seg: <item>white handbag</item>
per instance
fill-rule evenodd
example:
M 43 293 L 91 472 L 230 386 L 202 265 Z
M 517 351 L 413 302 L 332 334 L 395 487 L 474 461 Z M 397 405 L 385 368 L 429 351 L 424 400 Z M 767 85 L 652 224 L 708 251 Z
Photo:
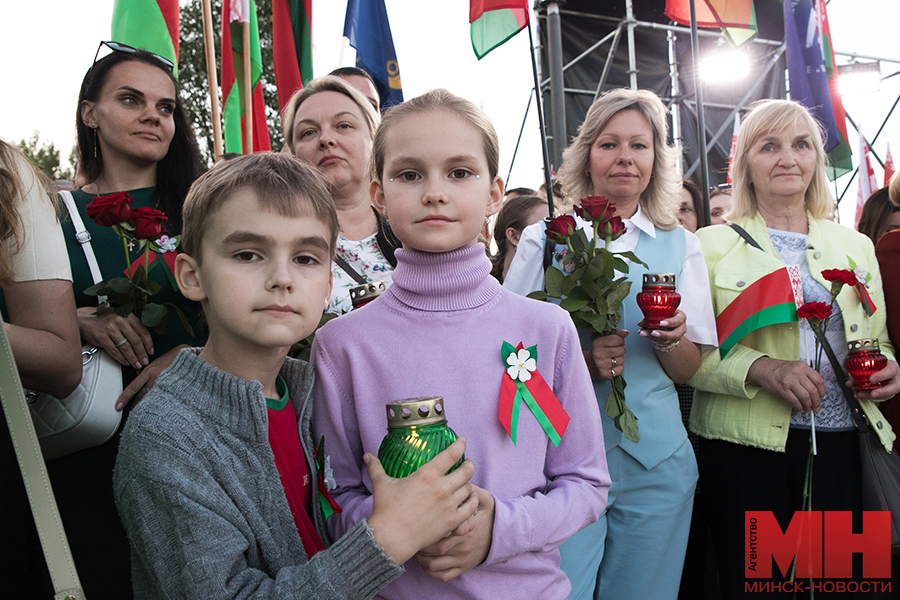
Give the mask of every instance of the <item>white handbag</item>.
M 58 399 L 46 393 L 26 392 L 33 423 L 45 459 L 52 459 L 106 443 L 119 428 L 122 412 L 115 410 L 115 403 L 123 390 L 121 365 L 106 352 L 87 343 L 82 349 L 83 373 L 82 380 L 74 392 L 65 398 Z M 90 235 L 86 230 L 70 192 L 63 190 L 60 194 L 69 213 L 76 231 L 76 238 L 82 246 L 95 283 L 99 283 L 102 279 L 98 264 L 90 242 Z

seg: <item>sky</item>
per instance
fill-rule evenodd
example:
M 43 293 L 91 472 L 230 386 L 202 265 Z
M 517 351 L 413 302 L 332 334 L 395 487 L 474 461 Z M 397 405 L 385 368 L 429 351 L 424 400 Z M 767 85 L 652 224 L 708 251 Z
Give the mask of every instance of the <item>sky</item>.
M 0 98 L 0 137 L 15 142 L 39 132 L 42 141 L 52 141 L 66 158 L 74 141 L 74 122 L 78 87 L 102 39 L 109 39 L 113 0 L 39 0 L 30 2 L 7 2 L 0 30 L 0 80 L 5 82 Z M 478 62 L 473 53 L 469 37 L 468 0 L 385 0 L 395 45 L 405 97 L 410 98 L 436 87 L 443 87 L 480 105 L 493 120 L 501 142 L 501 176 L 506 180 L 533 84 L 527 34 L 525 30 Z M 900 61 L 900 48 L 896 43 L 896 24 L 900 18 L 900 4 L 895 0 L 830 0 L 827 9 L 836 51 Z M 346 0 L 313 0 L 314 74 L 318 76 L 354 62 L 355 52 L 344 44 L 342 34 Z M 844 99 L 845 109 L 871 140 L 900 93 L 900 75 L 883 81 L 880 93 L 847 95 Z M 538 122 L 532 105 L 508 185 L 537 188 L 543 180 Z M 894 139 L 892 151 L 900 165 L 900 107 L 872 147 L 884 159 L 887 141 Z M 852 221 L 857 186 L 855 179 L 841 204 L 842 222 Z M 900 71 L 900 62 L 881 64 L 882 77 Z M 852 126 L 847 124 L 856 166 L 857 138 Z M 837 181 L 836 196 L 848 185 L 849 175 Z M 883 171 L 876 163 L 875 171 L 880 183 Z M 850 58 L 837 56 L 839 65 L 848 62 Z

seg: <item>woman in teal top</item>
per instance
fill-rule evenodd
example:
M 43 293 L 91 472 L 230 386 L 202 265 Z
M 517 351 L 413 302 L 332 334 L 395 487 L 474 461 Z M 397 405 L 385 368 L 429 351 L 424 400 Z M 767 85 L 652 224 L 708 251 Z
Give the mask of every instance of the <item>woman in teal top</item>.
M 166 214 L 165 227 L 171 237 L 180 233 L 182 204 L 190 186 L 200 169 L 200 157 L 196 140 L 179 97 L 170 62 L 153 54 L 111 42 L 101 44 L 113 51 L 93 64 L 81 84 L 77 114 L 79 179 L 86 183 L 73 193 L 104 279 L 122 276 L 126 268 L 122 241 L 111 228 L 98 225 L 83 212 L 93 198 L 126 190 L 134 199 L 132 206 L 156 208 Z M 132 598 L 130 551 L 113 502 L 111 478 L 119 440 L 117 435 L 107 444 L 47 462 L 81 582 L 88 598 Z M 71 265 L 81 339 L 101 347 L 125 366 L 123 373 L 126 389 L 118 402 L 123 405 L 140 398 L 182 347 L 203 345 L 206 335 L 198 318 L 200 306 L 186 301 L 174 284 L 164 260 L 158 258 L 151 263 L 149 276 L 162 287 L 152 300 L 159 303 L 171 302 L 182 309 L 195 331 L 189 335 L 171 309 L 165 334 L 154 338 L 135 316 L 121 317 L 108 308 L 96 313 L 97 299 L 82 292 L 94 283 L 84 254 L 69 220 L 65 221 L 64 230 Z M 131 264 L 142 255 L 135 243 L 127 258 Z

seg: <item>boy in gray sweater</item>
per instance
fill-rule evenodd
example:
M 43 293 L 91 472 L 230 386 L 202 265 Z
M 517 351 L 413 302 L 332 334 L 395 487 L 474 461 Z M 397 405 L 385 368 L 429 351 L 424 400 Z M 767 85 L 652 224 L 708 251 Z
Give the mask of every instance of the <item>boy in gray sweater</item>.
M 184 205 L 183 253 L 176 258 L 175 276 L 183 295 L 202 304 L 210 331 L 206 347 L 183 350 L 131 414 L 124 429 L 114 475 L 115 502 L 132 546 L 132 572 L 135 598 L 319 598 L 350 599 L 370 597 L 404 571 L 401 565 L 419 551 L 466 524 L 478 504 L 469 482 L 475 466 L 469 460 L 451 474 L 445 474 L 465 450 L 461 440 L 405 480 L 388 478 L 375 456 L 364 457 L 374 489 L 374 512 L 328 548 L 323 511 L 336 509 L 328 490 L 327 446 L 317 452 L 310 434 L 311 393 L 314 375 L 311 365 L 285 357 L 290 345 L 313 332 L 330 297 L 331 263 L 339 226 L 327 186 L 315 170 L 284 154 L 262 153 L 220 163 L 194 183 Z

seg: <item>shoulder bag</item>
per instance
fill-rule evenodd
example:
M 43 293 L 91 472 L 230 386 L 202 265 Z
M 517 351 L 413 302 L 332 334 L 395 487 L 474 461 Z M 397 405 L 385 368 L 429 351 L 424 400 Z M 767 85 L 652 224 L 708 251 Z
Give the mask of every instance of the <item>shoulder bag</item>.
M 74 392 L 65 398 L 58 399 L 46 393 L 26 392 L 30 411 L 40 445 L 46 459 L 52 459 L 105 443 L 114 435 L 119 426 L 122 412 L 115 410 L 115 403 L 123 389 L 121 365 L 106 352 L 90 344 L 85 344 L 82 349 L 83 375 L 81 382 Z M 99 267 L 90 242 L 90 235 L 86 230 L 70 192 L 62 190 L 61 195 L 76 231 L 76 238 L 82 246 L 95 283 L 99 283 L 102 279 Z

